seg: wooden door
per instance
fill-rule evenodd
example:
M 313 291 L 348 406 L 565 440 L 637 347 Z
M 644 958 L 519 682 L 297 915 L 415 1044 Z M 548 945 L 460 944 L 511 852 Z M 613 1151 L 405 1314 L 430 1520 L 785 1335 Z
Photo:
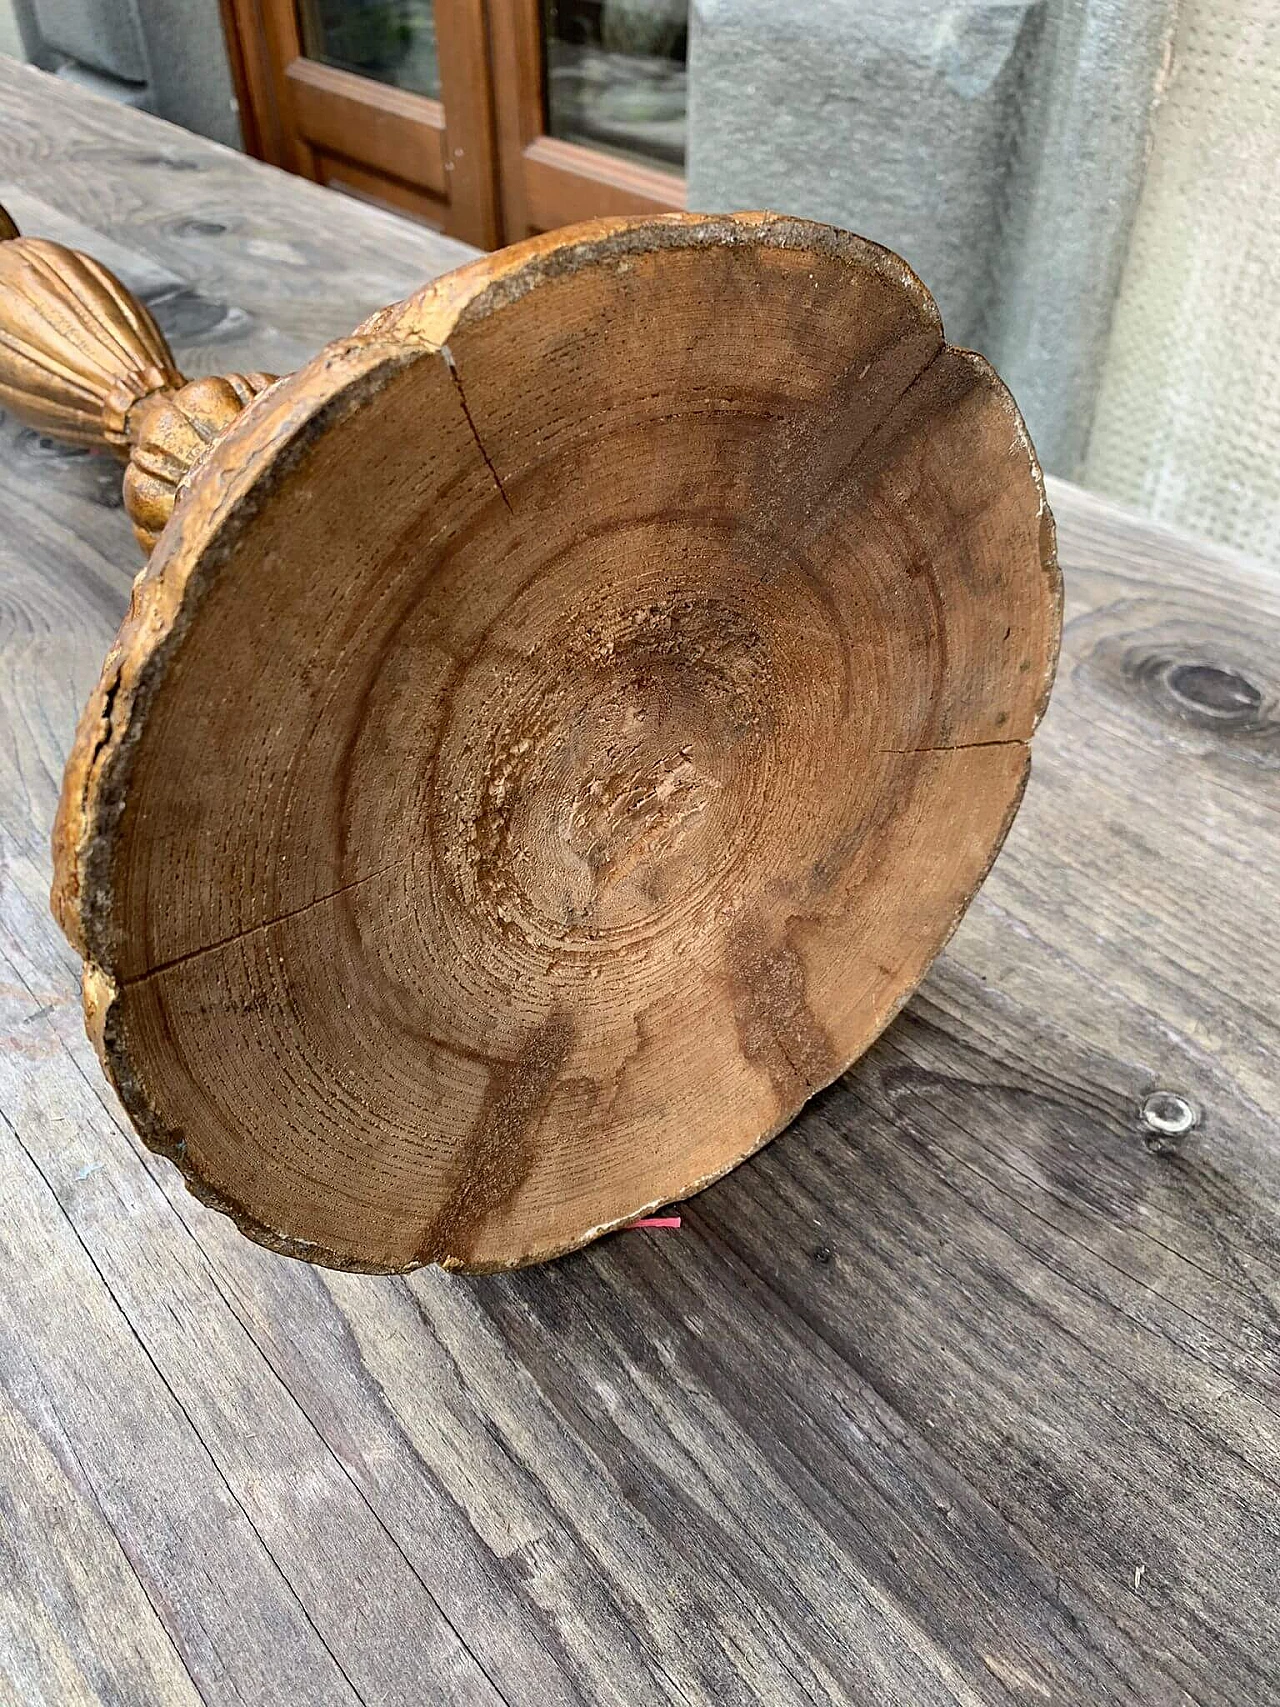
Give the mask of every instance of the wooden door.
M 684 206 L 685 66 L 688 0 L 221 0 L 248 151 L 293 171 L 408 212 L 484 249 L 595 215 L 663 211 Z
M 500 194 L 506 242 L 595 215 L 665 212 L 685 206 L 684 163 L 687 0 L 487 0 L 498 140 Z
M 501 242 L 496 187 L 494 140 L 484 0 L 222 0 L 232 63 L 239 87 L 248 150 L 284 168 L 412 214 L 464 241 L 489 249 Z

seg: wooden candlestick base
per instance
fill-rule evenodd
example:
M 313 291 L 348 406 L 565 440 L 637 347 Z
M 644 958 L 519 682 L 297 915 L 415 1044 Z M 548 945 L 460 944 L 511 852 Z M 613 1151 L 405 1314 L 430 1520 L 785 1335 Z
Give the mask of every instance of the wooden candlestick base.
M 868 1046 L 917 984 L 980 884 L 1016 812 L 1057 652 L 1061 591 L 1041 476 L 1015 404 L 984 360 L 946 345 L 933 300 L 900 259 L 858 238 L 795 219 L 749 214 L 592 222 L 480 259 L 374 318 L 291 377 L 182 383 L 152 323 L 99 268 L 74 279 L 99 316 L 130 318 L 124 377 L 81 339 L 78 391 L 15 372 L 13 273 L 0 258 L 0 395 L 52 431 L 95 432 L 132 451 L 130 508 L 143 539 L 160 536 L 76 736 L 55 833 L 54 910 L 85 962 L 85 1011 L 103 1063 L 139 1133 L 254 1239 L 308 1260 L 357 1269 L 502 1268 L 559 1255 L 714 1180 L 759 1147 Z

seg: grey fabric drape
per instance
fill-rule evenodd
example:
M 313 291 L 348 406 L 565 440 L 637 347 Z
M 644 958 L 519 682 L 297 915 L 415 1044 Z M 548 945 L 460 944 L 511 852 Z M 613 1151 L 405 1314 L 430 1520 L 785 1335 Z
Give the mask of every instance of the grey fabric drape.
M 851 228 L 902 253 L 939 300 L 949 340 L 980 350 L 994 362 L 1019 400 L 1045 466 L 1066 476 L 1080 473 L 1148 144 L 1151 114 L 1167 58 L 1176 0 L 789 0 L 695 0 L 691 15 L 688 181 L 692 208 L 771 207 Z

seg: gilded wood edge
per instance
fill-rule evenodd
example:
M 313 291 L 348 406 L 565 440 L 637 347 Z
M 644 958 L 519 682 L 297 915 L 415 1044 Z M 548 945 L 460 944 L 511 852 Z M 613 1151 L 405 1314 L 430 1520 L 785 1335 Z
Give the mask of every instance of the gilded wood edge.
M 631 256 L 665 249 L 756 248 L 796 249 L 831 256 L 878 274 L 902 290 L 943 341 L 942 317 L 930 292 L 901 256 L 867 238 L 815 221 L 765 210 L 724 214 L 680 212 L 595 218 L 520 241 L 439 277 L 404 299 L 375 312 L 357 327 L 355 336 L 380 335 L 391 329 L 442 346 L 453 330 L 500 310 L 544 283 L 596 264 L 618 263 Z
M 1041 570 L 1049 600 L 1048 645 L 1044 671 L 1031 727 L 1026 739 L 1030 741 L 1046 712 L 1056 677 L 1061 651 L 1064 599 L 1064 583 L 1058 555 L 1056 519 L 1049 501 L 1044 473 L 1024 418 L 1012 394 L 990 361 L 978 352 L 950 345 L 950 349 L 971 365 L 982 376 L 997 404 L 1007 416 L 1016 442 L 1026 458 L 1039 506 L 1039 553 Z M 1000 843 L 1009 829 L 1007 824 Z
M 588 221 L 478 259 L 368 318 L 349 339 L 337 341 L 260 397 L 235 421 L 186 483 L 146 567 L 135 579 L 130 606 L 81 718 L 66 768 L 53 834 L 52 911 L 85 964 L 82 986 L 86 1028 L 107 1076 L 146 1147 L 174 1162 L 195 1198 L 229 1217 L 243 1234 L 272 1251 L 328 1268 L 373 1274 L 404 1273 L 428 1265 L 418 1261 L 393 1266 L 365 1263 L 269 1226 L 196 1168 L 186 1155 L 184 1135 L 161 1120 L 129 1056 L 122 1031 L 122 988 L 114 978 L 115 946 L 111 941 L 112 859 L 136 748 L 152 698 L 213 580 L 234 551 L 239 532 L 327 427 L 352 415 L 412 363 L 444 354 L 453 329 L 516 302 L 545 279 L 653 249 L 762 243 L 769 247 L 815 248 L 868 268 L 902 290 L 939 335 L 938 355 L 948 349 L 934 298 L 900 256 L 863 238 L 812 222 L 764 213 L 712 216 L 680 213 Z M 983 374 L 1025 452 L 1040 506 L 1040 557 L 1050 596 L 1049 654 L 1033 728 L 1047 705 L 1060 645 L 1062 592 L 1053 519 L 1035 451 L 1012 395 L 983 357 L 960 351 Z M 555 1249 L 517 1255 L 507 1262 L 471 1265 L 448 1258 L 442 1266 L 467 1274 L 502 1272 L 566 1256 L 663 1204 L 691 1198 L 757 1152 L 788 1126 L 809 1099 L 850 1069 L 850 1061 L 823 1083 L 808 1086 L 799 1104 L 730 1160 L 673 1193 L 579 1234 Z M 962 900 L 920 973 L 875 1020 L 862 1053 L 905 1005 L 961 921 L 1005 841 L 1022 799 L 1030 766 L 1029 736 L 1006 744 L 1023 748 L 1023 769 L 983 872 Z
M 153 695 L 206 590 L 232 552 L 238 532 L 327 426 L 351 413 L 421 353 L 408 345 L 349 339 L 330 346 L 304 368 L 266 392 L 230 426 L 212 454 L 188 479 L 147 565 L 135 578 L 129 607 L 82 715 L 67 763 L 52 835 L 53 877 L 50 906 L 76 951 L 109 973 L 116 958 L 109 934 L 110 856 L 128 782 L 127 767 Z
M 129 608 L 79 722 L 65 771 L 53 832 L 52 912 L 84 963 L 82 994 L 87 1032 L 109 1080 L 146 1147 L 174 1162 L 195 1198 L 228 1216 L 247 1237 L 281 1254 L 362 1272 L 389 1272 L 324 1252 L 261 1222 L 188 1161 L 183 1134 L 163 1122 L 130 1056 L 122 1028 L 125 989 L 114 975 L 117 954 L 111 933 L 115 836 L 122 817 L 136 750 L 151 704 L 206 592 L 234 551 L 240 531 L 329 426 L 346 418 L 426 353 L 409 345 L 367 339 L 338 341 L 262 396 L 236 420 L 186 484 L 147 566 L 136 576 Z

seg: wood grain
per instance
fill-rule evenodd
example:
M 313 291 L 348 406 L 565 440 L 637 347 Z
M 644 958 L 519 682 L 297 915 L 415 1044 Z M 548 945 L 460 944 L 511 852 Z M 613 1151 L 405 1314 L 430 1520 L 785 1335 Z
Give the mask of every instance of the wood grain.
M 451 0 L 433 9 L 440 80 L 445 106 L 447 158 L 446 167 L 450 213 L 447 228 L 451 235 L 484 249 L 495 249 L 503 241 L 497 179 L 497 142 L 494 122 L 486 0 Z
M 177 1163 L 195 1192 L 275 1250 L 340 1267 L 394 1273 L 432 1262 L 481 1272 L 549 1259 L 706 1185 L 774 1135 L 878 1036 L 956 925 L 1016 812 L 1057 653 L 1060 587 L 1043 485 L 1015 405 L 985 362 L 944 345 L 933 300 L 898 258 L 858 238 L 773 214 L 591 222 L 478 261 L 378 315 L 252 402 L 188 477 L 80 722 L 54 831 L 54 911 L 85 961 L 85 1014 L 106 1071 L 145 1142 Z
M 47 913 L 48 833 L 75 717 L 128 600 L 132 544 L 113 464 L 48 446 L 6 421 L 0 431 L 0 946 L 0 1382 L 3 1386 L 0 1695 L 33 1704 L 538 1702 L 626 1707 L 829 1703 L 1273 1706 L 1279 1668 L 1280 1123 L 1276 1118 L 1280 597 L 1273 575 L 1051 483 L 1068 602 L 1062 666 L 1022 811 L 992 876 L 921 990 L 877 1046 L 778 1141 L 696 1202 L 678 1234 L 622 1233 L 554 1267 L 465 1282 L 436 1272 L 380 1280 L 309 1269 L 246 1244 L 131 1137 L 82 1033 L 74 958 Z M 0 177 L 22 225 L 93 249 L 147 298 L 186 370 L 287 368 L 457 252 L 429 235 L 19 70 L 0 66 Z M 1200 1123 L 1171 1149 L 1143 1129 L 1139 1108 L 1156 1087 L 1194 1101 Z M 291 253 L 304 300 L 277 289 Z

